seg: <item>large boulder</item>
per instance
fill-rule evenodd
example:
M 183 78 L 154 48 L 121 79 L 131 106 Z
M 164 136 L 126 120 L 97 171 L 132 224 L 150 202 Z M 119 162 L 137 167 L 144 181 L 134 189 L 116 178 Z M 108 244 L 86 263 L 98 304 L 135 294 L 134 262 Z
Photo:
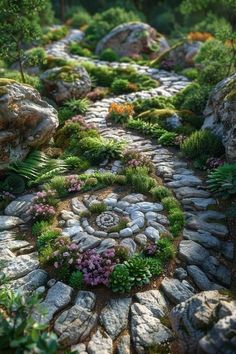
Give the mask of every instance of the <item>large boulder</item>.
M 0 171 L 6 168 L 10 162 L 17 161 L 24 159 L 31 150 L 41 146 L 49 141 L 56 129 L 59 123 L 57 113 L 57 111 L 45 101 L 41 99 L 40 93 L 29 85 L 21 84 L 13 80 L 5 79 L 0 79 Z
M 66 100 L 73 98 L 77 99 L 85 96 L 91 89 L 91 80 L 88 73 L 83 67 L 78 67 L 64 66 L 62 67 L 54 67 L 56 68 L 46 70 L 40 77 L 42 81 L 44 86 L 45 94 L 48 94 L 59 104 Z
M 220 137 L 225 147 L 227 160 L 230 162 L 236 162 L 236 73 L 231 76 L 225 79 L 218 83 L 212 91 L 209 98 L 207 105 L 204 111 L 204 115 L 205 119 L 203 124 L 202 129 L 208 129 Z
M 129 23 L 122 24 L 116 27 L 109 33 L 97 44 L 96 51 L 97 54 L 101 53 L 104 49 L 109 48 L 113 49 L 119 56 L 127 56 L 133 58 L 137 58 L 143 54 L 147 55 L 150 59 L 154 59 L 164 51 L 166 51 L 169 47 L 167 40 L 153 28 L 147 24 L 139 22 L 133 22 Z
M 170 314 L 170 318 L 173 329 L 177 335 L 180 346 L 181 353 L 186 354 L 205 354 L 209 353 L 214 354 L 232 354 L 236 352 L 236 301 L 231 301 L 228 295 L 221 293 L 218 291 L 204 291 L 179 304 L 173 308 Z

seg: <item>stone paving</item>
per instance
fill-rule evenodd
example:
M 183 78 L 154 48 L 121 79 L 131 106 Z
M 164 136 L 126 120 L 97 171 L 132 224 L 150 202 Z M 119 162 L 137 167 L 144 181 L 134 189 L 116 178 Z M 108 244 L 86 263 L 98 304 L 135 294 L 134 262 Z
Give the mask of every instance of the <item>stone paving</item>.
M 206 189 L 204 182 L 180 159 L 168 149 L 155 144 L 150 140 L 123 129 L 107 125 L 106 116 L 111 102 L 130 102 L 138 97 L 147 98 L 159 95 L 169 96 L 186 86 L 188 80 L 176 74 L 134 65 L 139 72 L 148 74 L 161 82 L 161 86 L 146 92 L 140 92 L 102 100 L 91 105 L 85 119 L 91 123 L 95 123 L 104 137 L 126 140 L 129 147 L 150 157 L 156 168 L 156 174 L 162 178 L 165 185 L 172 189 L 185 211 L 186 223 L 177 256 L 179 266 L 174 272 L 173 278 L 164 278 L 159 289 L 141 292 L 132 297 L 122 296 L 111 299 L 100 312 L 95 311 L 96 295 L 91 291 L 80 291 L 76 293 L 71 287 L 61 282 L 50 279 L 45 271 L 40 269 L 37 255 L 27 241 L 17 239 L 17 235 L 26 229 L 30 217 L 27 210 L 32 202 L 32 195 L 26 196 L 27 205 L 19 198 L 11 203 L 0 217 L 0 256 L 5 266 L 2 270 L 9 280 L 9 285 L 12 289 L 27 292 L 35 291 L 44 294 L 43 307 L 48 312 L 43 316 L 35 315 L 36 320 L 48 324 L 56 316 L 54 328 L 63 347 L 70 346 L 79 353 L 104 354 L 113 353 L 113 341 L 118 338 L 117 353 L 128 354 L 131 350 L 130 341 L 137 353 L 145 353 L 150 344 L 160 344 L 173 339 L 176 328 L 182 333 L 177 319 L 184 313 L 186 324 L 192 317 L 185 312 L 192 300 L 201 290 L 214 292 L 219 302 L 217 290 L 230 287 L 231 279 L 231 270 L 226 261 L 231 262 L 233 258 L 233 243 L 227 239 L 228 229 L 222 222 L 225 218 L 224 214 L 208 210 L 208 206 L 215 205 L 216 201 Z M 96 247 L 101 250 L 117 243 L 125 243 L 131 253 L 148 239 L 155 240 L 159 238 L 160 228 L 168 228 L 168 222 L 162 213 L 162 204 L 148 202 L 142 194 L 131 194 L 121 198 L 116 193 L 105 197 L 103 201 L 108 207 L 107 211 L 99 214 L 96 220 L 96 228 L 90 225 L 89 218 L 80 216 L 80 212 L 88 210 L 89 205 L 96 202 L 96 196 L 84 196 L 83 202 L 75 198 L 71 202 L 71 210 L 62 210 L 59 224 L 63 231 L 79 244 L 82 250 Z M 82 38 L 80 31 L 72 31 L 68 38 L 50 45 L 47 50 L 53 55 L 71 58 L 65 51 L 69 40 Z M 115 234 L 109 233 L 109 227 L 117 225 L 123 215 L 129 219 L 128 226 Z M 196 323 L 191 328 L 193 341 L 203 336 Z M 173 306 L 172 315 L 172 330 L 162 319 L 166 317 Z M 215 330 L 209 334 L 215 346 L 216 339 Z M 111 66 L 124 66 L 127 64 L 111 63 Z M 113 172 L 117 170 L 119 163 L 115 162 Z M 232 310 L 226 312 L 235 320 Z M 195 352 L 187 346 L 187 353 Z M 207 346 L 202 338 L 201 347 Z M 205 317 L 202 313 L 201 321 Z M 198 308 L 195 302 L 194 309 Z

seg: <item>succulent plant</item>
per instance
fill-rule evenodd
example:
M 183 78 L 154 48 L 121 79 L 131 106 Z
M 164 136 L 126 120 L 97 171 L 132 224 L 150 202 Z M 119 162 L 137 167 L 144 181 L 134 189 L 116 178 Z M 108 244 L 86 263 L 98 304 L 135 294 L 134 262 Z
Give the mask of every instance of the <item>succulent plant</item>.
M 129 261 L 124 262 L 125 267 L 128 269 L 129 275 L 133 280 L 133 286 L 141 286 L 149 283 L 149 281 L 152 275 L 150 271 L 150 267 L 149 267 L 147 259 L 142 257 L 138 255 L 134 255 Z
M 114 292 L 118 292 L 123 293 L 128 292 L 131 290 L 134 279 L 131 277 L 130 276 L 129 271 L 125 265 L 123 264 L 120 264 L 116 265 L 113 271 L 110 276 L 109 281 L 109 286 L 112 290 Z

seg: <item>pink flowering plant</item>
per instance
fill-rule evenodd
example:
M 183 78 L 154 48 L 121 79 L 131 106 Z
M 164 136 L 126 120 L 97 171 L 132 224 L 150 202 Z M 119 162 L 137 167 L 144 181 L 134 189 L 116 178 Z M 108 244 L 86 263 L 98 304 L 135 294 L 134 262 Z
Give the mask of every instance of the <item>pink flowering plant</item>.
M 212 158 L 208 158 L 206 162 L 206 168 L 209 170 L 213 170 L 219 167 L 220 166 L 222 166 L 225 162 L 226 161 L 222 158 L 218 158 L 210 157 Z
M 80 129 L 83 130 L 96 129 L 96 126 L 94 124 L 88 123 L 87 123 L 83 117 L 84 116 L 78 115 L 75 116 L 71 118 L 71 119 L 66 122 L 71 123 L 69 122 L 74 123 L 78 123 L 80 125 Z
M 94 250 L 89 250 L 85 252 L 77 259 L 76 268 L 82 272 L 83 274 L 85 284 L 90 286 L 105 285 L 107 286 L 109 282 L 109 277 L 115 266 L 119 261 L 115 256 L 115 248 L 110 248 L 112 249 L 108 249 L 101 253 L 98 253 Z
M 55 206 L 57 205 L 59 201 L 57 198 L 57 192 L 54 190 L 48 189 L 50 190 L 45 190 L 37 192 L 36 195 L 33 200 L 35 204 L 45 204 Z
M 123 158 L 124 166 L 127 167 L 135 168 L 140 167 L 147 167 L 150 173 L 153 169 L 153 165 L 150 159 L 133 150 L 128 150 L 123 154 Z
M 30 209 L 31 213 L 32 214 L 34 219 L 38 221 L 41 220 L 45 220 L 49 221 L 52 220 L 56 213 L 55 207 L 51 205 L 47 204 L 40 203 L 36 203 L 32 205 Z
M 69 239 L 61 237 L 56 240 L 54 247 L 54 250 L 51 256 L 51 261 L 56 271 L 60 270 L 60 268 L 75 268 L 76 262 L 77 264 L 77 260 L 80 256 L 78 244 L 71 242 Z
M 85 183 L 81 180 L 79 180 L 77 175 L 68 175 L 70 176 L 66 176 L 65 179 L 66 185 L 68 192 L 79 192 L 83 186 L 84 184 Z

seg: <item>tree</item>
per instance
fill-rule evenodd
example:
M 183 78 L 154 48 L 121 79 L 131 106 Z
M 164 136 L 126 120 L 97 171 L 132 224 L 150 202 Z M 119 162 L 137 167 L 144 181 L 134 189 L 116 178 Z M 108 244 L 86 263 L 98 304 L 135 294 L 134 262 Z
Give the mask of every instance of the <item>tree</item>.
M 15 61 L 19 62 L 21 76 L 24 83 L 25 81 L 22 60 L 23 60 L 24 50 L 28 44 L 34 40 L 38 40 L 42 34 L 40 25 L 39 24 L 39 12 L 45 8 L 48 0 L 0 0 L 0 58 L 11 62 Z

